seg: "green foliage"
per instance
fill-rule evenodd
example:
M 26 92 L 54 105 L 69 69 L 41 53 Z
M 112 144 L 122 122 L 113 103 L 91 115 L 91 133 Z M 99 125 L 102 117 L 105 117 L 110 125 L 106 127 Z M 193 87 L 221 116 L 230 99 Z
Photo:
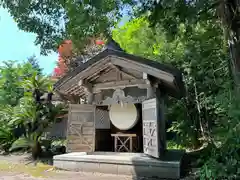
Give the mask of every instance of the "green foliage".
M 46 92 L 51 89 L 52 83 L 49 78 L 45 77 L 41 75 L 37 75 L 39 74 L 36 72 L 34 72 L 31 77 L 28 78 L 21 82 L 21 86 L 24 88 L 25 92 L 32 92 L 36 89 L 39 89 L 37 90 L 44 92 L 42 93 Z
M 171 98 L 168 103 L 168 119 L 174 122 L 168 131 L 176 133 L 176 145 L 169 143 L 172 147 L 180 146 L 194 149 L 206 144 L 210 144 L 210 151 L 203 159 L 200 177 L 204 179 L 235 179 L 239 174 L 239 118 L 239 100 L 233 100 L 240 95 L 233 92 L 232 74 L 235 84 L 239 84 L 239 35 L 239 3 L 235 0 L 217 1 L 213 0 L 195 1 L 171 0 L 118 0 L 68 1 L 58 0 L 37 2 L 32 0 L 28 1 L 17 1 L 4 0 L 0 3 L 11 13 L 20 29 L 37 34 L 36 44 L 40 45 L 43 53 L 47 53 L 51 50 L 55 50 L 60 40 L 67 39 L 73 40 L 74 48 L 81 52 L 89 37 L 108 36 L 113 26 L 121 16 L 121 11 L 127 4 L 129 9 L 133 11 L 136 18 L 120 28 L 113 30 L 113 37 L 127 52 L 146 57 L 161 62 L 170 64 L 183 70 L 187 92 L 187 97 L 177 101 Z M 17 83 L 26 78 L 27 71 L 21 74 L 26 67 L 16 68 L 10 63 L 1 69 L 0 86 L 0 105 L 4 107 L 4 111 L 1 111 L 1 121 L 16 125 L 23 124 L 29 133 L 35 133 L 34 123 L 39 123 L 40 118 L 44 123 L 39 126 L 42 130 L 48 123 L 48 119 L 55 119 L 56 113 L 51 117 L 51 113 L 55 107 L 39 103 L 35 105 L 32 96 L 39 98 L 39 93 L 45 89 L 44 81 L 38 80 L 36 75 L 24 82 L 24 88 Z M 227 45 L 226 40 L 230 43 L 230 53 L 233 60 L 228 57 Z
M 21 86 L 20 82 L 32 75 L 35 71 L 29 63 L 21 64 L 15 64 L 17 63 L 13 61 L 9 61 L 7 62 L 3 62 L 3 64 L 0 68 L 0 77 L 1 75 L 0 82 L 0 88 L 1 86 L 0 93 L 0 106 L 10 105 L 13 106 L 17 105 L 20 98 L 23 97 L 24 92 L 22 87 Z
M 239 136 L 240 132 L 240 125 L 239 121 L 240 117 L 239 108 L 240 101 L 239 98 L 233 98 L 234 92 L 228 92 L 228 96 L 223 99 L 221 99 L 225 102 L 220 105 L 226 107 L 228 118 L 221 119 L 216 130 L 218 130 L 214 133 L 215 137 L 215 141 L 217 148 L 212 149 L 211 153 L 209 157 L 204 157 L 204 162 L 201 163 L 205 164 L 201 167 L 200 176 L 201 179 L 237 179 L 240 175 L 240 140 Z
M 24 147 L 24 149 L 33 148 L 35 147 L 35 143 L 39 141 L 39 138 L 36 133 L 31 133 L 33 134 L 29 134 L 31 135 L 27 137 L 22 137 L 18 139 L 11 144 L 11 148 L 9 150 L 11 151 L 19 149 L 23 149 Z
M 24 97 L 20 99 L 20 102 L 18 106 L 14 107 L 14 113 L 10 122 L 13 127 L 19 126 L 20 125 L 24 127 L 24 131 L 20 134 L 20 138 L 15 141 L 12 145 L 11 150 L 22 148 L 30 148 L 33 153 L 33 157 L 38 157 L 40 152 L 41 154 L 40 138 L 46 129 L 62 119 L 58 116 L 66 113 L 64 110 L 64 106 L 60 104 L 54 105 L 47 101 L 41 102 L 36 101 L 36 95 L 34 95 L 34 91 L 35 93 L 37 88 L 40 92 L 43 92 L 39 94 L 40 97 L 42 93 L 47 92 L 51 83 L 49 79 L 45 77 L 38 75 L 35 72 L 32 77 L 29 78 L 22 82 L 25 92 L 27 92 Z
M 21 30 L 37 34 L 36 44 L 40 45 L 43 53 L 47 53 L 51 50 L 56 50 L 57 46 L 62 40 L 67 39 L 73 40 L 75 47 L 81 51 L 89 37 L 96 37 L 102 34 L 107 36 L 111 33 L 111 29 L 118 21 L 122 16 L 127 14 L 133 17 L 138 17 L 143 15 L 143 13 L 148 14 L 151 25 L 154 25 L 160 23 L 166 32 L 172 36 L 177 34 L 179 25 L 183 23 L 185 24 L 187 29 L 186 33 L 191 34 L 191 24 L 203 19 L 216 19 L 216 10 L 219 6 L 220 3 L 213 0 L 196 1 L 168 0 L 93 0 L 75 1 L 71 0 L 67 1 L 59 0 L 53 0 L 50 2 L 45 0 L 40 3 L 32 0 L 21 2 L 23 1 L 17 1 L 3 0 L 1 4 L 3 7 L 8 9 Z
M 67 39 L 71 39 L 78 50 L 83 48 L 89 37 L 96 37 L 101 34 L 109 35 L 110 29 L 122 15 L 121 11 L 126 5 L 133 4 L 133 0 L 85 0 L 75 1 L 71 0 L 67 1 L 61 0 L 45 0 L 38 2 L 34 0 L 24 1 L 18 1 L 4 0 L 0 2 L 3 7 L 8 9 L 20 29 L 29 32 L 37 34 L 37 37 L 35 43 L 41 46 L 42 53 L 45 54 L 53 50 L 55 51 L 62 40 Z
M 182 146 L 181 145 L 176 143 L 175 141 L 170 140 L 168 141 L 167 142 L 167 149 L 180 149 L 184 150 L 186 148 Z
M 239 158 L 239 137 L 240 131 L 236 129 L 239 125 L 239 108 L 235 106 L 240 104 L 233 101 L 233 90 L 232 81 L 229 71 L 229 63 L 228 53 L 225 40 L 221 35 L 221 28 L 217 21 L 207 20 L 202 20 L 196 23 L 191 23 L 191 34 L 186 34 L 190 25 L 179 24 L 177 33 L 174 39 L 169 41 L 167 33 L 161 23 L 151 28 L 147 18 L 143 17 L 131 21 L 123 26 L 113 31 L 113 37 L 127 52 L 149 58 L 164 63 L 168 63 L 182 69 L 187 90 L 187 97 L 177 101 L 169 98 L 168 107 L 168 120 L 174 121 L 168 131 L 177 134 L 174 140 L 178 144 L 173 144 L 171 140 L 168 144 L 169 147 L 179 148 L 185 147 L 189 149 L 194 149 L 204 145 L 209 144 L 210 150 L 204 157 L 201 157 L 203 165 L 201 169 L 200 178 L 205 179 L 231 179 L 238 176 Z
M 66 107 L 60 104 L 56 105 L 54 105 L 49 103 L 45 104 L 40 104 L 36 103 L 32 96 L 28 95 L 22 98 L 18 107 L 17 105 L 14 110 L 15 110 L 10 122 L 9 123 L 13 128 L 21 126 L 24 127 L 24 131 L 23 131 L 19 134 L 20 138 L 15 141 L 12 145 L 10 149 L 10 151 L 12 151 L 18 149 L 28 149 L 30 148 L 33 154 L 33 157 L 38 157 L 41 152 L 41 145 L 40 147 L 41 141 L 41 137 L 43 133 L 44 133 L 46 129 L 52 126 L 57 122 L 59 122 L 62 120 L 61 115 L 65 114 L 67 112 L 63 109 Z
M 215 123 L 213 120 L 219 118 L 218 105 L 215 100 L 218 93 L 220 93 L 222 88 L 229 87 L 228 83 L 230 80 L 227 63 L 226 64 L 227 54 L 225 50 L 220 28 L 217 24 L 211 21 L 201 22 L 192 25 L 193 32 L 190 36 L 185 36 L 185 32 L 187 29 L 183 23 L 179 28 L 179 32 L 183 32 L 173 41 L 168 42 L 164 29 L 159 25 L 153 29 L 149 27 L 149 23 L 145 17 L 136 19 L 113 31 L 113 37 L 127 52 L 145 57 L 175 66 L 183 70 L 185 77 L 185 82 L 187 89 L 187 97 L 176 103 L 176 100 L 170 99 L 168 113 L 169 111 L 168 119 L 174 120 L 173 126 L 168 130 L 177 133 L 178 142 L 190 148 L 190 146 L 196 147 L 207 141 L 211 141 L 210 131 L 213 129 L 210 126 Z M 220 35 L 216 38 L 216 34 Z
M 194 1 L 171 0 L 141 0 L 138 2 L 142 5 L 138 7 L 138 12 L 137 10 L 138 15 L 142 15 L 143 12 L 147 12 L 148 18 L 151 24 L 151 25 L 155 25 L 159 23 L 163 27 L 165 32 L 169 35 L 171 35 L 167 37 L 172 37 L 178 35 L 179 31 L 178 27 L 182 24 L 185 24 L 187 29 L 186 33 L 191 34 L 192 32 L 192 24 L 195 24 L 200 21 L 205 20 L 217 20 L 216 12 L 218 5 L 219 7 L 220 2 L 214 0 Z
M 12 144 L 16 139 L 16 138 L 13 133 L 12 130 L 12 129 L 7 126 L 4 126 L 0 128 L 0 148 L 7 152 L 8 151 Z
M 211 21 L 219 24 L 219 28 L 224 32 L 219 35 L 222 37 L 227 39 L 231 57 L 228 61 L 230 69 L 235 85 L 235 88 L 239 90 L 240 89 L 239 62 L 240 57 L 239 53 L 240 49 L 239 43 L 240 39 L 239 28 L 240 11 L 239 10 L 240 4 L 238 0 L 226 0 L 222 1 L 218 0 L 187 1 L 179 0 L 140 0 L 136 15 L 140 16 L 144 13 L 146 14 L 150 23 L 153 27 L 160 24 L 166 34 L 168 39 L 173 40 L 179 36 L 182 32 L 179 28 L 183 23 L 186 28 L 185 35 L 186 37 L 190 36 L 194 33 L 193 24 L 204 21 L 204 22 Z M 216 37 L 218 35 L 213 35 Z
M 66 113 L 64 109 L 65 108 L 62 104 L 54 105 L 51 103 L 52 89 L 52 83 L 50 79 L 45 76 L 29 63 L 19 64 L 15 64 L 14 62 L 4 63 L 1 69 L 1 81 L 2 85 L 0 90 L 2 100 L 0 103 L 1 108 L 0 111 L 0 146 L 5 151 L 13 151 L 17 149 L 30 149 L 34 158 L 39 157 L 41 150 L 40 139 L 45 130 L 49 127 L 62 120 L 61 116 Z M 47 94 L 48 98 L 43 99 L 43 94 Z M 8 99 L 15 99 L 12 102 Z M 4 95 L 9 95 L 6 97 L 2 97 Z
M 42 68 L 40 68 L 38 60 L 36 57 L 37 56 L 32 55 L 34 56 L 29 57 L 27 61 L 29 63 L 32 65 L 33 69 L 37 71 L 37 72 L 39 76 L 42 72 Z

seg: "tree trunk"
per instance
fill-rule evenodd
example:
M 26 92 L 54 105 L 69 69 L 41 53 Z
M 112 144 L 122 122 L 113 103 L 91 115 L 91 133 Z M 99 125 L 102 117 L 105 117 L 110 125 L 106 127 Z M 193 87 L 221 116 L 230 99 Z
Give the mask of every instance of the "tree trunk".
M 222 22 L 228 42 L 230 53 L 230 58 L 231 69 L 235 85 L 237 92 L 240 92 L 240 24 L 239 26 L 240 12 L 239 8 L 240 6 L 240 1 L 238 0 L 223 0 L 219 5 L 217 9 L 218 14 Z
M 32 148 L 32 156 L 34 160 L 37 160 L 40 156 L 42 152 L 42 149 L 40 144 L 38 140 Z

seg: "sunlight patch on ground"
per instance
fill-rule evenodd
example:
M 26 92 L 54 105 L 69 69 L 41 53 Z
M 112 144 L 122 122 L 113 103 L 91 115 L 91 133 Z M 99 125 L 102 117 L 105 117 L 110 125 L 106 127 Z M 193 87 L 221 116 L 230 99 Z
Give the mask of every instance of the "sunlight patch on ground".
M 32 176 L 35 177 L 44 177 L 53 175 L 55 170 L 53 166 L 48 165 L 40 163 L 39 164 L 38 162 L 36 166 L 30 165 L 18 164 L 10 163 L 6 161 L 0 161 L 0 171 L 14 172 L 27 174 Z

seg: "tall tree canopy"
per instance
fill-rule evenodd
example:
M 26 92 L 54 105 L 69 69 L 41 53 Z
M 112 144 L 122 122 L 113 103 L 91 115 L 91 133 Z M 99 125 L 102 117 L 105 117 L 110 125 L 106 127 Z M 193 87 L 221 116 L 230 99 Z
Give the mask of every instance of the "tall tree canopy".
M 41 1 L 29 0 L 20 1 L 4 0 L 0 2 L 5 8 L 7 8 L 18 25 L 19 28 L 25 31 L 36 33 L 37 37 L 35 43 L 41 45 L 41 52 L 45 54 L 52 50 L 56 50 L 61 41 L 65 39 L 71 39 L 74 43 L 75 47 L 79 49 L 83 48 L 89 37 L 94 37 L 103 34 L 108 35 L 110 29 L 121 16 L 121 10 L 125 7 L 123 5 L 132 4 L 132 0 L 81 0 L 77 1 L 71 0 L 66 1 L 64 0 L 51 0 L 53 1 L 45 0 Z
M 0 88 L 0 106 L 5 106 L 7 105 L 14 106 L 19 103 L 18 102 L 21 97 L 23 97 L 24 91 L 22 87 L 21 86 L 21 81 L 22 81 L 32 76 L 34 72 L 37 72 L 34 68 L 30 63 L 18 64 L 14 61 L 6 61 L 8 62 L 4 62 L 2 66 L 0 66 Z
M 150 22 L 153 25 L 159 23 L 169 32 L 176 33 L 179 24 L 184 23 L 185 25 L 195 23 L 202 19 L 216 19 L 220 16 L 224 23 L 233 31 L 235 36 L 239 36 L 238 29 L 238 24 L 239 12 L 238 7 L 240 3 L 236 0 L 228 0 L 224 1 L 212 0 L 195 1 L 173 0 L 83 0 L 75 1 L 71 0 L 67 1 L 63 0 L 54 0 L 50 1 L 46 0 L 39 2 L 33 0 L 23 1 L 2 0 L 1 5 L 9 10 L 14 19 L 17 23 L 20 29 L 27 31 L 36 33 L 37 35 L 36 44 L 40 44 L 42 48 L 42 52 L 48 52 L 49 50 L 56 49 L 59 42 L 67 38 L 73 40 L 75 45 L 83 47 L 86 38 L 97 36 L 100 34 L 108 34 L 112 28 L 123 14 L 127 14 L 129 9 L 132 13 L 132 17 L 140 16 L 144 13 L 148 14 Z
M 240 67 L 239 42 L 240 38 L 239 31 L 239 26 L 240 13 L 238 0 L 203 0 L 199 1 L 171 0 L 81 0 L 77 1 L 71 0 L 54 0 L 50 1 L 46 0 L 41 1 L 29 0 L 20 1 L 2 0 L 1 3 L 3 7 L 7 8 L 17 23 L 19 28 L 25 31 L 32 32 L 37 34 L 36 44 L 41 45 L 41 52 L 45 54 L 52 50 L 56 50 L 60 42 L 65 39 L 72 39 L 75 48 L 80 53 L 91 39 L 90 38 L 102 35 L 107 36 L 111 33 L 111 28 L 116 24 L 123 14 L 127 14 L 128 10 L 133 13 L 131 17 L 138 17 L 147 13 L 151 25 L 161 24 L 171 39 L 174 38 L 179 31 L 180 24 L 185 24 L 186 30 L 185 34 L 188 35 L 192 33 L 191 23 L 192 25 L 203 19 L 208 20 L 215 20 L 220 19 L 219 23 L 221 23 L 224 30 L 223 36 L 227 37 L 229 44 L 232 59 L 229 63 L 236 85 L 240 86 Z
M 209 153 L 212 152 L 211 157 L 207 155 L 206 159 L 201 157 L 203 164 L 201 174 L 201 179 L 233 179 L 240 174 L 236 169 L 239 165 L 237 162 L 240 158 L 235 152 L 240 150 L 237 142 L 239 141 L 238 135 L 240 131 L 239 126 L 239 114 L 238 105 L 234 104 L 231 97 L 232 87 L 228 66 L 228 53 L 224 37 L 220 35 L 223 33 L 217 21 L 202 20 L 191 25 L 192 33 L 187 36 L 185 34 L 187 28 L 184 23 L 180 24 L 177 34 L 173 41 L 169 42 L 167 33 L 165 29 L 160 23 L 153 28 L 148 27 L 150 23 L 146 17 L 142 17 L 133 20 L 121 27 L 113 31 L 113 37 L 121 46 L 127 52 L 149 58 L 159 62 L 170 63 L 183 70 L 185 77 L 185 82 L 187 90 L 187 96 L 179 101 L 170 98 L 168 105 L 168 118 L 170 126 L 169 131 L 176 134 L 175 138 L 175 142 L 186 147 L 194 149 L 207 144 L 214 147 Z
M 39 62 L 35 55 L 31 56 L 30 56 L 27 61 L 27 62 L 31 64 L 34 69 L 39 73 L 37 74 L 41 74 L 42 72 L 42 68 L 40 68 Z
M 187 88 L 187 96 L 185 100 L 179 101 L 173 107 L 170 103 L 170 111 L 169 118 L 181 121 L 171 130 L 178 132 L 181 141 L 183 141 L 189 145 L 198 146 L 199 144 L 199 139 L 206 139 L 201 142 L 211 141 L 210 132 L 209 128 L 215 123 L 212 119 L 218 119 L 219 113 L 219 105 L 215 98 L 224 92 L 226 86 L 230 87 L 231 82 L 228 71 L 227 60 L 228 54 L 224 45 L 224 39 L 221 35 L 221 30 L 216 22 L 207 22 L 203 21 L 191 26 L 193 33 L 187 37 L 184 35 L 186 28 L 184 24 L 182 24 L 177 38 L 170 43 L 167 43 L 167 36 L 162 25 L 155 26 L 155 29 L 149 28 L 149 21 L 144 17 L 130 22 L 120 28 L 113 31 L 113 37 L 127 52 L 159 61 L 163 63 L 169 63 L 183 70 L 185 77 L 185 81 Z M 188 127 L 192 127 L 192 129 L 187 131 L 183 129 Z
M 196 23 L 202 20 L 210 21 L 214 20 L 220 24 L 223 31 L 222 36 L 228 40 L 229 48 L 231 56 L 231 59 L 229 59 L 229 66 L 233 76 L 237 89 L 240 88 L 240 45 L 240 26 L 239 22 L 240 18 L 240 0 L 203 0 L 199 1 L 171 0 L 140 0 L 142 7 L 140 12 L 151 12 L 148 15 L 151 25 L 161 24 L 166 31 L 170 38 L 174 38 L 178 34 L 180 25 L 184 23 L 187 29 L 186 36 L 190 35 L 193 33 L 191 25 Z

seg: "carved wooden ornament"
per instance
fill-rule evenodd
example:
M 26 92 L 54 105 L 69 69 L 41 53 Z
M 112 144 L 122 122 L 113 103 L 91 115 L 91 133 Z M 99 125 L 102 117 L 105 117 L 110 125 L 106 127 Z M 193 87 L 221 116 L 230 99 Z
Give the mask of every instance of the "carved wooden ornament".
M 116 89 L 113 94 L 112 99 L 111 97 L 107 97 L 103 102 L 102 104 L 106 105 L 109 104 L 107 105 L 115 104 L 119 104 L 140 103 L 145 100 L 146 100 L 146 97 L 144 96 L 138 97 L 134 97 L 127 95 L 129 96 L 125 96 L 125 92 L 121 89 Z

